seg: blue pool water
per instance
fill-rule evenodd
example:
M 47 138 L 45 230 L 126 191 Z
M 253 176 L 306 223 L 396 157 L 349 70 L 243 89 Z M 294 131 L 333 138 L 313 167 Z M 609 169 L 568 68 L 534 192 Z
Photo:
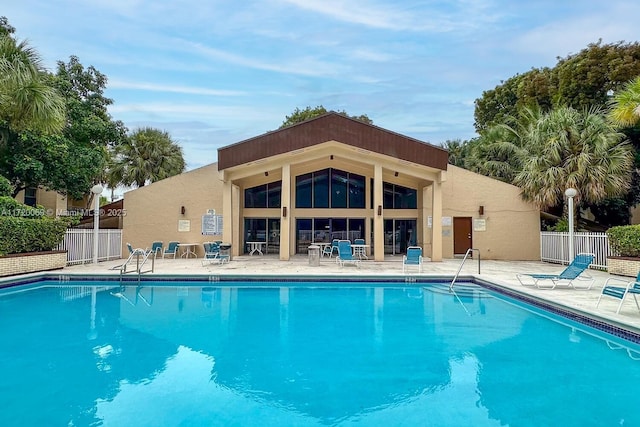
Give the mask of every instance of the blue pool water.
M 100 281 L 76 286 L 33 286 L 21 293 L 11 289 L 0 292 L 0 426 L 494 426 L 640 426 L 640 346 L 596 331 L 589 327 L 533 309 L 473 285 L 464 284 L 454 296 L 440 285 L 320 284 L 234 284 L 230 286 L 184 286 L 180 283 L 118 287 Z

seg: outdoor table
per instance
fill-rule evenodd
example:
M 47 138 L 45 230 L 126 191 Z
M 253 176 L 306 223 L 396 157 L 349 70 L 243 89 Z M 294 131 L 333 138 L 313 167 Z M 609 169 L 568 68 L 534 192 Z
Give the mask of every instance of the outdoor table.
M 333 244 L 330 242 L 316 242 L 312 245 L 316 245 L 320 247 L 320 255 L 321 257 L 324 256 L 326 247 L 329 247 Z
M 353 250 L 353 255 L 356 256 L 361 259 L 363 258 L 368 259 L 367 253 L 366 253 L 369 248 L 369 245 L 365 244 L 351 244 L 351 246 Z
M 262 245 L 266 245 L 266 242 L 252 241 L 251 242 L 247 242 L 247 244 L 249 244 L 251 249 L 249 254 L 252 256 L 255 252 L 257 252 L 261 255 L 263 255 L 263 253 L 261 249 Z
M 190 255 L 193 255 L 195 259 L 196 257 L 197 259 L 197 255 L 195 251 L 195 247 L 199 245 L 198 243 L 181 243 L 177 245 L 181 248 L 185 248 L 182 254 L 181 253 L 181 257 L 189 258 Z

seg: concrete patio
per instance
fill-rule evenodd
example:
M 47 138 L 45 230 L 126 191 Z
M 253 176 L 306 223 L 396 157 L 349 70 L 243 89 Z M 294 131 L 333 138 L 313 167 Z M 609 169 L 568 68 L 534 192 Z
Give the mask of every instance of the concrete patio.
M 423 277 L 444 276 L 450 278 L 454 276 L 460 267 L 461 259 L 449 259 L 438 262 L 425 261 L 422 273 L 418 273 L 415 267 L 403 275 L 401 256 L 387 257 L 383 263 L 364 259 L 359 268 L 352 265 L 339 266 L 333 258 L 321 257 L 319 266 L 311 266 L 307 256 L 294 256 L 288 261 L 281 261 L 275 256 L 268 255 L 260 256 L 235 256 L 232 261 L 223 265 L 215 264 L 202 265 L 202 258 L 156 259 L 153 272 L 144 275 L 216 275 L 222 278 L 226 275 L 238 275 L 250 277 L 261 276 L 295 276 L 309 278 L 316 276 L 355 276 L 363 278 L 378 276 L 394 276 L 401 277 L 410 276 Z M 633 278 L 611 275 L 605 272 L 594 270 L 588 271 L 595 279 L 595 283 L 590 290 L 579 290 L 571 288 L 541 289 L 522 286 L 516 278 L 516 273 L 559 273 L 565 266 L 541 262 L 525 262 L 482 260 L 479 275 L 477 260 L 468 259 L 460 272 L 461 276 L 473 276 L 500 286 L 587 314 L 591 317 L 640 333 L 640 315 L 632 298 L 626 300 L 619 315 L 615 313 L 619 300 L 606 296 L 596 309 L 596 303 L 603 285 L 607 278 L 614 277 L 629 281 Z M 93 264 L 71 266 L 57 272 L 64 274 L 77 274 L 120 275 L 113 267 L 122 264 L 124 259 Z

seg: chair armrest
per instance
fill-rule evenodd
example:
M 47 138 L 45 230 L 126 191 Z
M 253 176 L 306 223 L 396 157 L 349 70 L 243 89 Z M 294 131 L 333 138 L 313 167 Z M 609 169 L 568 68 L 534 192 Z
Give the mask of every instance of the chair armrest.
M 610 286 L 609 283 L 612 282 L 619 284 L 625 284 L 627 288 L 631 286 L 635 283 L 635 281 L 631 281 L 627 279 L 625 279 L 614 277 L 609 277 L 604 283 L 602 289 L 603 289 L 608 286 Z

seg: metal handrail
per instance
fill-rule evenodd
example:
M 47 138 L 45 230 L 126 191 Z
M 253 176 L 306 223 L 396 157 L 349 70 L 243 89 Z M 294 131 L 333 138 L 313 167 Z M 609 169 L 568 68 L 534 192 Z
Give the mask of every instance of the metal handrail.
M 449 291 L 452 291 L 453 289 L 454 284 L 458 277 L 460 272 L 461 272 L 463 266 L 470 253 L 473 253 L 473 251 L 477 251 L 478 255 L 478 274 L 480 274 L 480 250 L 478 249 L 473 248 L 469 248 L 466 252 L 464 257 L 457 272 L 454 277 L 449 287 Z
M 124 274 L 138 272 L 138 282 L 140 282 L 140 278 L 141 274 L 154 271 L 156 253 L 157 252 L 145 249 L 143 253 L 141 249 L 135 249 L 130 255 L 125 263 L 119 266 L 120 272 L 120 281 L 122 284 L 122 279 Z M 134 256 L 136 257 L 136 266 L 135 270 L 126 271 L 128 264 L 132 261 Z M 151 257 L 152 259 L 151 268 L 143 271 L 143 267 L 147 261 Z M 142 262 L 140 262 L 140 256 L 143 255 Z

